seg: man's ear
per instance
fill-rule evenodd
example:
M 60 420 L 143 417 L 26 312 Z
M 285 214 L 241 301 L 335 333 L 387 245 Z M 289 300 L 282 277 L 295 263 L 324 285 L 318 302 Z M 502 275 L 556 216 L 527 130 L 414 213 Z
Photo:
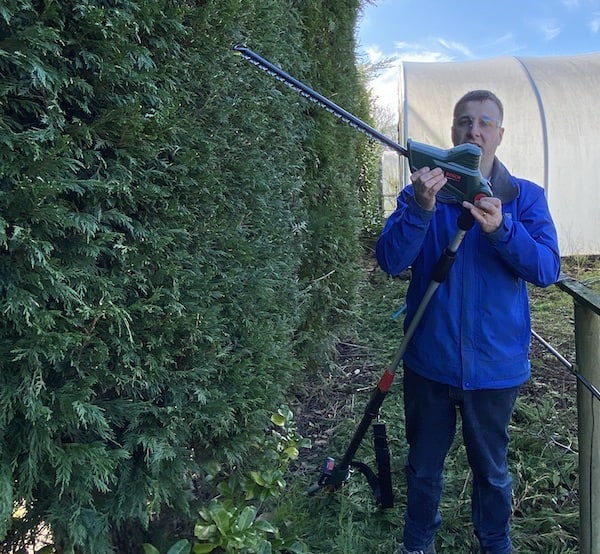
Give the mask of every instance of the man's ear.
M 504 129 L 505 128 L 501 127 L 499 129 L 499 139 L 498 144 L 499 146 L 502 142 L 504 133 Z

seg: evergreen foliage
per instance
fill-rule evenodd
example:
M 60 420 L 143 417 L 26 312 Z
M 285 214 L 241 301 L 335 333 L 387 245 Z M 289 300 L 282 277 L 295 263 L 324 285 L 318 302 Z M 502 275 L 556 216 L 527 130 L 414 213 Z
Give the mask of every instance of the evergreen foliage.
M 333 336 L 342 329 L 354 312 L 355 291 L 358 279 L 358 259 L 360 223 L 360 207 L 358 201 L 358 191 L 364 178 L 359 157 L 367 145 L 366 138 L 318 107 L 310 107 L 310 115 L 316 127 L 306 141 L 306 173 L 309 184 L 306 196 L 307 209 L 310 215 L 308 252 L 300 269 L 300 275 L 310 288 L 311 293 L 307 302 L 305 326 L 309 331 L 308 336 L 301 337 L 300 344 L 304 346 L 302 357 L 315 362 L 327 358 L 327 352 L 313 347 L 328 345 L 322 341 L 327 333 Z M 368 101 L 354 59 L 354 29 L 360 6 L 359 0 L 341 0 L 334 2 L 315 0 L 296 0 L 295 4 L 302 15 L 305 50 L 313 54 L 315 61 L 305 77 L 310 86 L 340 106 L 366 120 L 368 112 Z
M 192 505 L 211 496 L 202 477 L 211 462 L 238 465 L 269 414 L 308 365 L 315 370 L 324 363 L 328 338 L 350 313 L 357 278 L 360 168 L 356 161 L 365 140 L 267 75 L 241 63 L 230 45 L 244 41 L 359 116 L 367 107 L 355 68 L 353 33 L 359 1 L 211 0 L 188 2 L 173 0 L 5 0 L 0 8 L 0 312 L 0 538 L 8 553 L 42 523 L 50 528 L 57 552 L 135 552 L 144 541 L 155 542 L 147 529 L 169 537 L 193 518 Z M 25 506 L 24 516 L 13 517 L 15 506 Z

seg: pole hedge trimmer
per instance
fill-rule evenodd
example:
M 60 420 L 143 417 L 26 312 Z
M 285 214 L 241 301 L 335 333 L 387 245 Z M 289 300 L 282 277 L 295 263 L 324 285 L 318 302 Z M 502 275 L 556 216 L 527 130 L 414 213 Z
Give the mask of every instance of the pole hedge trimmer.
M 404 336 L 399 349 L 389 368 L 382 375 L 367 404 L 362 418 L 341 461 L 336 464 L 334 458 L 327 456 L 319 478 L 309 489 L 309 494 L 314 494 L 322 488 L 333 492 L 347 483 L 353 471 L 358 470 L 366 477 L 380 508 L 388 508 L 393 506 L 389 451 L 384 423 L 374 422 L 389 391 L 405 352 L 429 302 L 440 284 L 445 280 L 454 261 L 459 247 L 467 231 L 472 227 L 474 220 L 469 211 L 463 210 L 458 220 L 458 230 L 436 265 L 431 281 Z M 409 139 L 405 148 L 299 81 L 256 53 L 242 45 L 234 45 L 234 49 L 243 57 L 359 131 L 391 148 L 407 158 L 412 171 L 427 166 L 431 168 L 440 167 L 449 181 L 443 188 L 460 201 L 466 200 L 472 203 L 484 196 L 492 196 L 490 185 L 481 175 L 479 168 L 481 150 L 473 144 L 463 144 L 447 150 L 416 142 Z M 373 429 L 377 474 L 366 464 L 353 459 L 367 431 L 371 425 Z

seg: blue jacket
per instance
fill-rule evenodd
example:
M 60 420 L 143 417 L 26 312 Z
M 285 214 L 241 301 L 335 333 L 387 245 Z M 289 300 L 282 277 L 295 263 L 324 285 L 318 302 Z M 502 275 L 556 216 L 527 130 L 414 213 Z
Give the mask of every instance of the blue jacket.
M 466 233 L 447 277 L 439 286 L 428 305 L 404 355 L 404 363 L 414 371 L 427 378 L 467 390 L 504 388 L 519 385 L 527 380 L 530 374 L 529 352 L 531 331 L 527 282 L 544 287 L 555 283 L 560 273 L 560 258 L 556 232 L 542 188 L 532 182 L 512 176 L 499 161 L 495 160 L 491 180 L 493 194 L 502 200 L 503 223 L 498 230 L 488 235 L 484 234 L 477 223 Z M 376 255 L 382 269 L 393 276 L 412 266 L 412 276 L 406 299 L 407 307 L 404 325 L 406 330 L 431 282 L 433 268 L 445 249 L 456 236 L 458 218 L 462 208 L 457 201 L 439 194 L 434 211 L 423 210 L 415 200 L 412 184 L 400 192 L 395 211 L 389 218 L 377 242 Z

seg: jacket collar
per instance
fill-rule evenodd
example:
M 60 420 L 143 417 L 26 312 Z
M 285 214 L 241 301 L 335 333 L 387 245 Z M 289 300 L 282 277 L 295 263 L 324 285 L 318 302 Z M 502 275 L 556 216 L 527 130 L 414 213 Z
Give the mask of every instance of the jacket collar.
M 500 162 L 498 158 L 495 157 L 490 178 L 490 183 L 492 190 L 493 196 L 499 198 L 502 202 L 504 204 L 511 202 L 518 196 L 519 192 L 518 186 L 514 182 L 511 175 L 505 166 Z

